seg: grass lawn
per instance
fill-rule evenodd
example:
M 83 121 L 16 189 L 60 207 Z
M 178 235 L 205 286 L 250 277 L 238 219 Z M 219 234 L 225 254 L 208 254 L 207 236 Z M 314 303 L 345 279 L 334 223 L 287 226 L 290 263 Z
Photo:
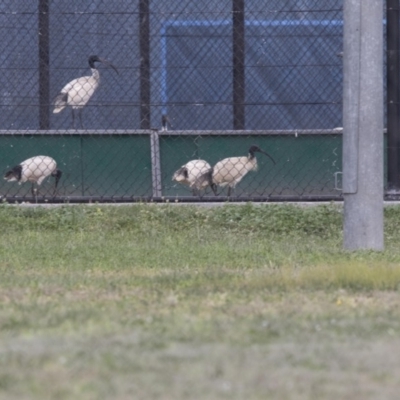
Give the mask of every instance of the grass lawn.
M 209 209 L 175 205 L 89 206 L 69 206 L 53 209 L 0 206 L 0 400 L 95 399 L 163 399 L 179 400 L 202 399 L 268 399 L 341 400 L 398 399 L 400 389 L 400 206 L 385 209 L 385 252 L 347 252 L 342 250 L 342 209 L 335 205 L 304 208 L 286 205 L 226 206 Z

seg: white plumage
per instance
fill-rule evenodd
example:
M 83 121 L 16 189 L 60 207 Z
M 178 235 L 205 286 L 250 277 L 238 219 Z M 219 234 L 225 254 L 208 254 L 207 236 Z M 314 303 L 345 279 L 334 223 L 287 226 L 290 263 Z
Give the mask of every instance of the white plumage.
M 203 179 L 199 180 L 199 178 L 208 173 L 212 170 L 211 165 L 207 161 L 203 160 L 191 160 L 176 171 L 173 175 L 172 180 L 189 186 L 193 191 L 194 196 L 198 191 L 206 188 L 209 184 L 208 179 Z
M 57 164 L 55 160 L 48 156 L 36 156 L 26 160 L 15 166 L 10 170 L 5 173 L 4 178 L 7 182 L 17 181 L 19 184 L 27 182 L 32 182 L 32 194 L 37 196 L 37 190 L 34 189 L 34 184 L 40 185 L 46 177 L 51 176 L 55 177 L 55 188 L 54 193 L 55 193 L 60 177 L 61 179 L 62 172 L 57 169 Z
M 228 196 L 230 196 L 231 192 L 249 171 L 256 171 L 258 167 L 257 159 L 254 153 L 256 152 L 260 152 L 266 155 L 275 163 L 274 159 L 269 154 L 262 150 L 257 146 L 254 145 L 250 147 L 248 156 L 226 158 L 220 161 L 213 167 L 212 178 L 212 183 L 223 187 L 228 185 Z
M 68 106 L 70 106 L 72 110 L 72 114 L 73 128 L 75 128 L 75 115 L 74 110 L 78 109 L 78 112 L 81 128 L 83 128 L 82 118 L 81 114 L 83 108 L 88 102 L 100 84 L 100 74 L 94 63 L 96 62 L 100 62 L 109 67 L 113 68 L 118 73 L 117 69 L 110 62 L 95 55 L 89 57 L 88 61 L 92 74 L 91 76 L 84 76 L 73 80 L 64 86 L 55 99 L 53 113 L 58 113 Z
M 92 76 L 86 76 L 75 79 L 70 82 L 63 87 L 60 93 L 55 100 L 55 107 L 52 113 L 58 113 L 62 111 L 65 107 L 70 106 L 74 109 L 79 109 L 84 107 L 92 96 L 99 85 L 100 81 L 99 73 L 97 69 L 92 69 Z

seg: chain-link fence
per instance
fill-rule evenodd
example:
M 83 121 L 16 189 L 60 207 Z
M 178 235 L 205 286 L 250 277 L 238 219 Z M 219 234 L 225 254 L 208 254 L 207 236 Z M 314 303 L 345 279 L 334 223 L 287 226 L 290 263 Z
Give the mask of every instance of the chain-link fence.
M 335 179 L 341 170 L 342 148 L 341 127 L 342 121 L 342 1 L 338 0 L 178 0 L 3 0 L 0 5 L 1 30 L 0 145 L 2 169 L 5 176 L 0 188 L 1 197 L 11 200 L 64 201 L 132 201 L 153 199 L 224 200 L 228 194 L 233 199 L 249 200 L 341 198 Z M 56 191 L 53 183 L 60 178 Z

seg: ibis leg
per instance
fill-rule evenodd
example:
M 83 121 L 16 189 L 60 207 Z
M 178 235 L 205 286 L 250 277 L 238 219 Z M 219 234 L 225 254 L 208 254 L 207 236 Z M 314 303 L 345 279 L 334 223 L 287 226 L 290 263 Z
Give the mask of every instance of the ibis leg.
M 72 128 L 75 129 L 75 113 L 73 108 L 71 108 L 72 116 Z
M 83 109 L 81 107 L 78 111 L 79 118 L 80 124 L 81 129 L 84 129 L 82 121 L 82 113 Z
M 37 203 L 38 191 L 38 190 L 39 189 L 35 188 L 35 184 L 33 183 L 32 182 L 31 192 L 32 190 L 32 195 L 34 198 L 36 203 Z

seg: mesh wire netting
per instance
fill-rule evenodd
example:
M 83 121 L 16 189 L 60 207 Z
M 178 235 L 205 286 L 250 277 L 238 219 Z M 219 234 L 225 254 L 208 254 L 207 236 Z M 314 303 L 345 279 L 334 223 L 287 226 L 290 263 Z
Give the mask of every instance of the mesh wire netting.
M 57 201 L 164 199 L 190 197 L 194 199 L 223 199 L 226 194 L 239 199 L 340 198 L 340 191 L 335 189 L 335 176 L 341 171 L 342 141 L 340 127 L 342 123 L 342 0 L 213 0 L 200 2 L 192 0 L 89 0 L 5 0 L 0 3 L 1 38 L 0 146 L 3 174 L 20 165 L 22 172 L 19 182 L 2 180 L 0 195 L 12 200 L 35 198 Z M 22 162 L 36 156 L 47 156 L 55 160 L 62 174 L 55 193 L 53 166 L 41 174 L 30 173 Z M 205 169 L 198 167 L 196 160 L 204 160 Z M 269 154 L 271 158 L 256 149 L 252 145 Z M 38 181 L 45 174 L 44 183 Z

